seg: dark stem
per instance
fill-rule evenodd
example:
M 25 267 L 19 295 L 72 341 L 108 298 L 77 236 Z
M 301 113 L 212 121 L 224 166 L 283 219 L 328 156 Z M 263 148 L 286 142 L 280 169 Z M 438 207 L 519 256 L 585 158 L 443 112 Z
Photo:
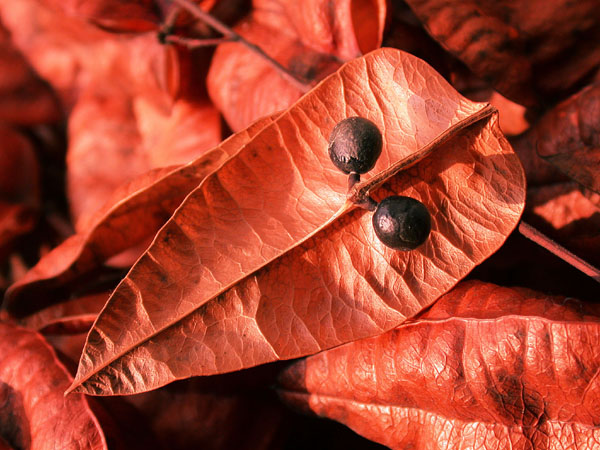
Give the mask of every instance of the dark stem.
M 231 41 L 239 42 L 251 51 L 259 55 L 267 62 L 284 78 L 292 84 L 303 93 L 307 92 L 311 87 L 309 84 L 298 78 L 286 68 L 267 54 L 258 46 L 248 41 L 229 27 L 188 0 L 170 0 L 193 15 L 199 20 L 205 23 L 217 31 L 223 34 L 224 37 Z
M 181 11 L 180 7 L 176 6 L 170 10 L 168 15 L 164 22 L 161 26 L 158 32 L 158 39 L 161 44 L 166 44 L 168 38 L 173 32 L 174 27 L 177 19 Z
M 367 195 L 359 196 L 353 195 L 352 189 L 356 184 L 360 182 L 360 174 L 355 172 L 351 172 L 348 177 L 348 192 L 347 197 L 356 205 L 360 207 L 369 211 L 373 211 L 377 208 L 378 204 L 373 198 Z
M 592 278 L 596 281 L 600 283 L 600 270 L 596 268 L 584 260 L 575 255 L 571 252 L 530 225 L 522 221 L 521 221 L 518 228 L 520 233 L 527 238 L 546 249 L 566 262 Z

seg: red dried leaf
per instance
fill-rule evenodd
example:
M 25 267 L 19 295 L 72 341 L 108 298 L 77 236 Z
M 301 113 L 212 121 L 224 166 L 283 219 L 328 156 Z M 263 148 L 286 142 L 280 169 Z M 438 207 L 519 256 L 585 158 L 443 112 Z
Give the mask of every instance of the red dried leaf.
M 182 167 L 157 169 L 117 189 L 102 207 L 86 221 L 80 222 L 81 232 L 71 237 L 42 258 L 23 278 L 9 288 L 5 296 L 6 306 L 17 318 L 29 314 L 48 304 L 48 293 L 95 269 L 110 258 L 152 237 L 167 220 L 187 195 L 200 184 L 203 179 L 250 140 L 255 134 L 272 121 L 269 117 L 258 121 L 243 132 L 236 134 L 199 158 Z M 196 145 L 192 134 L 188 142 L 183 135 L 180 146 Z M 175 128 L 172 137 L 177 135 Z
M 423 61 L 394 49 L 382 49 L 348 63 L 266 127 L 188 196 L 110 298 L 90 333 L 73 388 L 95 394 L 123 394 L 152 389 L 179 378 L 231 371 L 275 360 L 301 356 L 390 329 L 435 300 L 500 246 L 516 224 L 523 208 L 524 176 L 517 158 L 499 131 L 490 107 L 465 100 Z M 371 226 L 371 215 L 346 200 L 347 177 L 332 165 L 327 153 L 327 138 L 337 121 L 352 115 L 367 117 L 379 125 L 384 137 L 384 149 L 371 177 L 357 186 L 357 191 L 372 191 L 377 200 L 394 192 L 422 200 L 432 214 L 433 230 L 428 242 L 413 252 L 393 252 L 378 241 Z M 408 171 L 395 174 L 410 162 L 424 159 Z M 435 157 L 423 158 L 436 147 Z
M 553 96 L 565 96 L 600 65 L 600 10 L 595 0 L 572 2 L 565 0 L 546 1 L 536 4 L 511 0 L 491 1 L 473 0 L 458 2 L 443 0 L 406 0 L 434 38 L 440 42 L 445 48 L 464 62 L 476 75 L 492 82 L 497 90 L 507 97 L 521 104 L 530 106 L 535 104 L 538 98 L 547 100 Z
M 6 251 L 15 238 L 29 231 L 34 227 L 36 220 L 36 212 L 39 206 L 39 168 L 36 155 L 28 139 L 12 128 L 0 123 L 0 261 L 4 259 Z
M 107 449 L 107 445 L 102 431 L 86 400 L 82 395 L 64 397 L 64 391 L 72 379 L 51 348 L 39 334 L 11 325 L 0 323 L 0 433 L 5 441 L 15 448 L 24 448 L 36 450 L 64 448 L 85 450 L 92 449 Z
M 281 375 L 282 396 L 291 403 L 320 415 L 340 421 L 364 436 L 395 449 L 453 449 L 476 448 L 549 450 L 559 448 L 594 449 L 600 445 L 597 372 L 600 368 L 600 357 L 597 350 L 600 333 L 600 309 L 595 305 L 589 307 L 573 299 L 551 297 L 523 288 L 510 289 L 474 281 L 461 284 L 436 302 L 431 309 L 415 320 L 380 336 L 355 342 L 299 361 Z
M 76 222 L 76 230 L 83 231 L 81 223 L 89 222 L 90 218 L 102 204 L 106 202 L 116 188 L 153 168 L 185 163 L 196 158 L 219 143 L 221 137 L 220 118 L 216 110 L 208 101 L 191 103 L 181 100 L 165 111 L 142 97 L 134 98 L 119 89 L 110 89 L 103 92 L 95 86 L 81 96 L 70 117 L 69 124 L 69 147 L 67 156 L 68 172 L 68 191 L 72 214 Z
M 13 45 L 9 34 L 0 22 L 0 66 L 2 70 L 0 74 L 0 121 L 23 125 L 28 125 L 58 121 L 61 117 L 61 111 L 56 97 L 46 84 L 42 82 L 32 70 L 23 57 Z
M 55 334 L 74 334 L 87 333 L 95 320 L 98 314 L 109 298 L 109 292 L 102 292 L 104 293 L 93 294 L 69 300 L 46 308 L 19 321 L 19 325 L 42 333 Z
M 567 100 L 558 105 L 549 112 L 537 123 L 533 132 L 537 139 L 539 156 L 543 158 L 568 176 L 582 185 L 600 194 L 600 83 L 596 83 L 585 88 Z
M 61 9 L 69 15 L 82 17 L 91 22 L 103 28 L 117 32 L 141 32 L 157 30 L 159 25 L 165 20 L 173 6 L 170 2 L 157 0 L 43 0 L 48 4 Z M 193 0 L 197 5 L 208 11 L 214 6 L 217 0 Z
M 156 103 L 168 105 L 172 97 L 178 96 L 180 81 L 188 79 L 187 64 L 180 64 L 179 55 L 171 46 L 160 45 L 153 32 L 139 35 L 115 35 L 101 30 L 75 17 L 70 17 L 50 8 L 36 0 L 22 0 L 18 2 L 1 2 L 0 14 L 16 45 L 40 75 L 55 88 L 66 110 L 70 111 L 82 91 L 101 86 L 105 89 L 119 89 L 130 95 L 145 95 L 153 98 Z
M 527 195 L 527 221 L 578 255 L 594 265 L 600 265 L 600 205 L 596 204 L 582 193 L 576 183 L 570 182 L 529 189 Z
M 256 44 L 299 78 L 310 83 L 320 80 L 337 69 L 342 63 L 380 46 L 386 15 L 385 0 L 338 1 L 332 9 L 330 2 L 323 0 L 292 2 L 277 0 L 255 0 L 252 14 L 234 29 L 251 42 Z M 237 42 L 219 45 L 213 59 L 207 81 L 209 95 L 234 131 L 241 130 L 258 118 L 288 107 L 304 93 L 286 80 L 258 55 Z

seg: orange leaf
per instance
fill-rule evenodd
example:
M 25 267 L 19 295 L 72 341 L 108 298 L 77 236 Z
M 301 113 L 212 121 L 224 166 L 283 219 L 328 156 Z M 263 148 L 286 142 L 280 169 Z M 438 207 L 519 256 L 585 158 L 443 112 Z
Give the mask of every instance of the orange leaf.
M 72 379 L 51 348 L 39 334 L 0 322 L 0 423 L 2 427 L 2 437 L 14 448 L 24 448 L 35 450 L 66 448 L 77 450 L 100 449 L 108 448 L 102 431 L 85 398 L 81 395 L 66 397 L 62 394 Z
M 498 128 L 492 108 L 465 100 L 423 61 L 394 49 L 382 49 L 348 63 L 258 133 L 242 149 L 192 191 L 112 295 L 89 334 L 73 389 L 96 394 L 123 394 L 152 389 L 179 378 L 232 371 L 271 361 L 302 356 L 391 329 L 445 293 L 474 267 L 495 251 L 514 228 L 523 208 L 524 178 L 521 166 Z M 392 193 L 412 196 L 423 202 L 432 214 L 432 234 L 423 246 L 411 252 L 395 252 L 378 242 L 371 225 L 371 215 L 346 200 L 347 177 L 335 169 L 327 154 L 327 137 L 337 122 L 354 114 L 374 121 L 383 133 L 384 148 L 371 176 L 356 187 L 356 192 L 372 192 L 377 201 Z
M 587 306 L 571 298 L 551 297 L 521 288 L 511 289 L 474 281 L 460 285 L 435 303 L 432 308 L 415 320 L 377 337 L 357 341 L 299 361 L 284 371 L 280 379 L 282 397 L 291 403 L 325 417 L 340 421 L 366 437 L 395 449 L 455 449 L 476 448 L 549 450 L 558 448 L 595 449 L 600 443 L 598 389 L 600 319 L 597 305 Z
M 342 63 L 380 46 L 386 17 L 386 2 L 382 0 L 337 1 L 334 8 L 327 0 L 313 0 L 298 2 L 275 0 L 256 0 L 251 15 L 234 29 L 251 42 L 259 46 L 300 79 L 312 83 L 320 80 L 337 69 Z M 234 131 L 241 130 L 258 118 L 288 107 L 304 93 L 286 80 L 259 56 L 236 42 L 219 45 L 213 59 L 207 81 L 209 95 Z
M 265 118 L 227 140 L 214 149 L 184 166 L 156 169 L 118 188 L 108 199 L 105 205 L 79 224 L 80 232 L 65 241 L 46 255 L 21 279 L 9 288 L 5 297 L 6 306 L 16 317 L 23 317 L 47 305 L 52 290 L 65 285 L 97 268 L 110 258 L 152 237 L 167 220 L 187 195 L 210 173 L 236 152 L 267 124 L 271 122 L 271 118 Z M 182 136 L 179 146 L 196 145 L 193 136 Z

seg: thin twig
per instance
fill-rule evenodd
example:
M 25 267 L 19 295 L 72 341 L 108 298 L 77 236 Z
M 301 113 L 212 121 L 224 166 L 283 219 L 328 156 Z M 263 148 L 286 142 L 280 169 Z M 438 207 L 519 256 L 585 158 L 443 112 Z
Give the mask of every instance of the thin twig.
M 201 47 L 215 46 L 225 42 L 231 42 L 231 39 L 226 37 L 210 39 L 202 39 L 188 38 L 180 36 L 174 35 L 167 35 L 162 42 L 166 43 L 175 44 L 183 46 L 189 49 L 193 49 Z
M 188 0 L 170 0 L 174 3 L 185 9 L 199 20 L 205 23 L 219 32 L 226 38 L 232 41 L 238 42 L 246 47 L 251 51 L 259 55 L 274 68 L 284 78 L 291 83 L 303 93 L 309 91 L 311 86 L 304 81 L 298 78 L 286 68 L 267 54 L 258 46 L 248 41 L 229 27 Z
M 590 264 L 577 256 L 530 225 L 522 221 L 521 221 L 518 228 L 520 233 L 527 238 L 546 249 L 566 262 L 576 268 L 596 281 L 600 283 L 600 270 Z

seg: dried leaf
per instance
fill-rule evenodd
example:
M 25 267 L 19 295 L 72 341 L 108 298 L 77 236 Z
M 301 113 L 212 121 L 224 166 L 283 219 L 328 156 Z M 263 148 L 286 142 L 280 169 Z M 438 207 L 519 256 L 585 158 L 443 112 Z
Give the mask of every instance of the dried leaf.
M 161 45 L 153 32 L 136 35 L 115 35 L 101 30 L 75 17 L 70 17 L 46 6 L 38 0 L 21 0 L 17 2 L 1 2 L 0 15 L 15 44 L 41 76 L 51 84 L 57 92 L 66 111 L 70 111 L 78 99 L 81 92 L 99 87 L 121 90 L 132 96 L 145 95 L 153 98 L 156 103 L 167 105 L 178 92 L 179 79 L 185 79 L 189 76 L 184 67 L 180 67 L 178 55 L 173 47 Z
M 523 288 L 510 289 L 474 281 L 461 284 L 436 302 L 432 308 L 415 320 L 380 336 L 355 342 L 297 362 L 281 375 L 282 397 L 294 404 L 322 416 L 341 421 L 362 435 L 395 449 L 463 449 L 467 448 L 522 449 L 595 449 L 600 443 L 597 372 L 600 368 L 600 359 L 597 351 L 600 332 L 599 307 L 585 305 L 571 298 L 551 297 Z
M 39 334 L 11 325 L 0 323 L 0 433 L 5 441 L 15 448 L 24 448 L 36 450 L 64 448 L 73 449 L 107 449 L 107 445 L 102 431 L 85 398 L 81 395 L 64 397 L 63 393 L 72 379 L 51 348 Z
M 539 156 L 585 187 L 600 194 L 600 128 L 600 82 L 585 88 L 567 100 L 558 105 L 549 112 L 536 124 L 534 132 L 537 138 Z
M 386 14 L 385 0 L 337 1 L 334 9 L 326 0 L 314 0 L 299 2 L 290 2 L 278 0 L 255 0 L 252 14 L 234 29 L 251 42 L 260 46 L 265 52 L 291 71 L 297 77 L 310 83 L 318 81 L 337 69 L 341 63 L 380 47 Z M 227 43 L 219 46 L 213 58 L 207 80 L 210 97 L 234 131 L 241 130 L 258 118 L 289 107 L 304 92 L 284 78 L 259 56 L 238 43 Z
M 529 189 L 527 195 L 527 221 L 578 255 L 594 265 L 600 265 L 600 205 L 596 204 L 583 194 L 576 183 L 570 182 Z
M 61 112 L 57 99 L 49 87 L 36 75 L 23 57 L 10 41 L 10 35 L 0 22 L 0 66 L 2 70 L 0 74 L 0 121 L 23 125 L 28 125 L 58 121 L 61 117 Z
M 461 60 L 477 75 L 491 82 L 498 91 L 508 98 L 524 105 L 532 106 L 540 99 L 547 101 L 554 96 L 561 97 L 570 92 L 600 65 L 600 10 L 595 0 L 572 2 L 565 0 L 557 0 L 535 3 L 510 0 L 492 1 L 473 0 L 458 2 L 443 0 L 406 0 L 409 5 L 434 38 Z
M 102 292 L 102 293 L 87 295 L 56 304 L 46 308 L 19 321 L 19 325 L 42 333 L 55 334 L 74 334 L 87 333 L 95 320 L 98 314 L 109 298 L 109 292 Z
M 69 15 L 81 17 L 103 28 L 116 32 L 136 32 L 155 31 L 168 15 L 173 6 L 170 2 L 158 0 L 62 0 L 43 0 L 48 4 L 61 9 Z M 217 0 L 194 0 L 196 4 L 207 11 L 211 9 Z
M 39 207 L 40 196 L 39 175 L 39 167 L 33 147 L 27 138 L 11 127 L 0 123 L 0 262 L 4 259 L 8 247 L 15 238 L 30 231 L 36 223 L 36 212 Z
M 221 135 L 220 118 L 213 106 L 207 102 L 188 102 L 180 99 L 171 110 L 156 112 L 156 105 L 140 97 L 134 98 L 119 90 L 111 89 L 104 92 L 95 87 L 80 97 L 69 119 L 68 180 L 68 191 L 72 213 L 76 221 L 76 231 L 86 231 L 82 224 L 89 223 L 93 214 L 110 198 L 114 198 L 113 191 L 133 178 L 154 168 L 186 163 L 198 157 L 219 143 Z
M 153 389 L 176 379 L 232 371 L 262 363 L 309 354 L 390 329 L 435 300 L 500 246 L 516 224 L 523 208 L 524 179 L 520 163 L 499 131 L 490 107 L 465 100 L 421 60 L 393 49 L 382 49 L 348 63 L 265 128 L 188 196 L 117 289 L 89 334 L 73 388 L 95 394 L 124 394 Z M 354 192 L 371 191 L 377 200 L 392 193 L 409 195 L 423 201 L 432 214 L 433 230 L 429 240 L 415 252 L 393 252 L 378 241 L 371 227 L 371 215 L 346 201 L 347 177 L 332 166 L 327 153 L 327 138 L 337 121 L 352 115 L 366 116 L 380 126 L 384 139 L 383 153 L 370 176 Z M 420 164 L 393 177 L 398 171 L 423 159 Z M 435 149 L 435 157 L 422 158 Z
M 82 231 L 68 239 L 45 256 L 21 279 L 9 288 L 5 297 L 6 307 L 18 318 L 32 313 L 50 302 L 49 293 L 56 289 L 95 269 L 110 258 L 152 237 L 167 220 L 182 201 L 205 177 L 248 142 L 258 131 L 271 122 L 269 117 L 258 121 L 243 132 L 237 134 L 197 159 L 184 166 L 173 168 L 156 169 L 117 189 L 102 207 L 86 221 L 81 221 L 79 227 Z M 195 145 L 194 137 L 190 136 L 191 142 L 187 142 L 184 135 L 181 145 Z M 172 136 L 176 136 L 175 129 Z

